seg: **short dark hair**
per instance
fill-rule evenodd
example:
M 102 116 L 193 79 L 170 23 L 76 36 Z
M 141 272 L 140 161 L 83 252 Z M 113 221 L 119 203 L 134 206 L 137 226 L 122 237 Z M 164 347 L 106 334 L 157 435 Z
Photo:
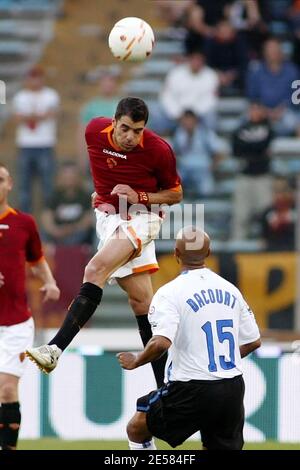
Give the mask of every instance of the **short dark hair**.
M 124 98 L 118 103 L 115 114 L 115 119 L 117 120 L 124 116 L 129 116 L 132 120 L 134 122 L 144 121 L 146 125 L 149 116 L 149 112 L 148 108 L 146 104 L 142 99 L 134 97 L 128 97 Z
M 189 109 L 185 109 L 182 114 L 181 117 L 191 117 L 197 119 L 198 119 L 198 116 L 197 115 L 193 110 Z

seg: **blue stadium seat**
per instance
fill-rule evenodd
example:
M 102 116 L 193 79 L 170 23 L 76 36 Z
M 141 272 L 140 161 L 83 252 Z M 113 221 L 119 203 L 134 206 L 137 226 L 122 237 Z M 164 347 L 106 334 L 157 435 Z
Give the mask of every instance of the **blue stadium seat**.
M 133 74 L 137 77 L 145 76 L 150 77 L 150 76 L 164 78 L 165 76 L 174 65 L 173 61 L 169 59 L 158 59 L 152 58 L 136 68 Z
M 1 56 L 10 55 L 25 55 L 28 51 L 28 47 L 22 42 L 13 40 L 11 41 L 0 42 L 0 54 Z
M 154 57 L 161 56 L 165 56 L 169 58 L 174 55 L 183 54 L 184 50 L 182 41 L 179 41 L 175 40 L 173 41 L 160 41 L 156 43 L 154 48 L 153 51 L 153 55 Z
M 247 108 L 248 104 L 248 103 L 247 99 L 243 98 L 234 98 L 226 97 L 221 97 L 218 102 L 217 109 L 218 113 L 224 115 L 222 114 L 234 115 L 232 114 L 237 114 L 239 115 L 245 112 Z
M 290 137 L 283 137 L 281 138 L 276 138 L 273 143 L 272 146 L 272 153 L 273 155 L 284 154 L 289 155 L 294 154 L 292 155 L 300 156 L 300 138 Z
M 159 80 L 151 79 L 140 79 L 142 80 L 135 79 L 137 80 L 132 80 L 126 83 L 123 88 L 124 91 L 129 94 L 139 95 L 143 96 L 156 95 L 160 92 L 162 84 L 163 83 Z
M 220 134 L 230 134 L 236 130 L 240 124 L 240 116 L 236 117 L 226 116 L 221 116 L 218 121 L 218 125 L 217 130 Z
M 56 12 L 61 6 L 64 0 L 0 0 L 0 15 L 3 17 L 8 17 L 16 15 L 24 16 L 28 15 L 39 16 L 39 15 L 44 16 L 48 14 L 52 14 Z

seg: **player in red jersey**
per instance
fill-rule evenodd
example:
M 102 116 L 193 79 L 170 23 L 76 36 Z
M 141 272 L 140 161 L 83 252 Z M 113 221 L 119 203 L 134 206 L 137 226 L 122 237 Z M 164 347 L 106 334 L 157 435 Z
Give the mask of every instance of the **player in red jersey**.
M 54 338 L 47 345 L 28 350 L 27 355 L 45 372 L 49 372 L 55 368 L 60 355 L 95 311 L 102 298 L 102 290 L 106 282 L 114 278 L 127 293 L 129 302 L 136 317 L 141 337 L 145 346 L 152 334 L 147 315 L 153 294 L 150 273 L 158 269 L 153 239 L 158 235 L 162 220 L 159 213 L 151 212 L 151 206 L 162 204 L 172 205 L 181 201 L 182 195 L 180 180 L 176 171 L 176 160 L 170 145 L 145 127 L 148 119 L 148 108 L 141 99 L 129 97 L 121 100 L 117 107 L 114 119 L 100 118 L 93 119 L 88 125 L 86 131 L 86 139 L 95 189 L 94 203 L 97 220 L 97 233 L 100 239 L 99 250 L 86 267 L 82 286 L 77 297 L 73 300 L 64 323 Z M 159 387 L 163 382 L 165 357 L 151 363 Z
M 13 451 L 16 447 L 21 418 L 18 394 L 18 384 L 25 367 L 25 350 L 32 345 L 34 330 L 34 325 L 30 310 L 27 304 L 25 289 L 25 268 L 26 262 L 30 263 L 33 274 L 44 283 L 41 290 L 44 294 L 44 300 L 57 300 L 59 296 L 59 290 L 48 265 L 43 255 L 40 239 L 34 219 L 29 215 L 18 211 L 10 207 L 8 203 L 8 194 L 12 188 L 12 180 L 6 167 L 0 163 L 0 449 Z

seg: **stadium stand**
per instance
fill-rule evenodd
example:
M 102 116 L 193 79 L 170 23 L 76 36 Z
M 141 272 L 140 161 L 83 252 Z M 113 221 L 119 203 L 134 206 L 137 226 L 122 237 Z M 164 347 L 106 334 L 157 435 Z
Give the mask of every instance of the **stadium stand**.
M 11 98 L 20 87 L 23 78 L 32 65 L 40 60 L 44 49 L 46 45 L 53 37 L 53 28 L 55 16 L 60 12 L 63 4 L 62 0 L 0 0 L 0 77 L 6 84 L 6 100 L 8 104 L 5 109 L 1 105 L 0 110 L 0 130 L 9 115 L 9 107 Z
M 63 98 L 63 106 L 58 147 L 58 158 L 63 159 L 75 154 L 74 140 L 69 137 L 75 135 L 79 109 L 83 102 L 95 94 L 95 87 L 84 78 L 100 61 L 104 65 L 112 62 L 106 43 L 106 32 L 114 21 L 126 15 L 126 2 L 119 2 L 116 10 L 114 3 L 101 6 L 95 1 L 89 1 L 89 11 L 85 8 L 84 3 L 58 0 L 0 0 L 0 78 L 10 83 L 7 94 L 8 100 L 20 84 L 22 78 L 32 63 L 41 62 L 49 72 L 50 85 L 55 87 Z M 227 158 L 220 163 L 216 173 L 217 183 L 214 197 L 199 201 L 205 205 L 205 215 L 206 227 L 214 239 L 214 249 L 232 252 L 239 250 L 246 252 L 256 252 L 261 250 L 260 239 L 244 240 L 234 243 L 229 239 L 231 219 L 231 199 L 235 184 L 235 177 L 239 169 L 239 162 L 231 155 L 230 144 L 231 132 L 235 130 L 247 107 L 247 100 L 242 96 L 227 96 L 220 98 L 218 105 L 218 122 L 217 131 L 222 137 Z M 141 64 L 128 67 L 125 63 L 123 70 L 123 93 L 138 95 L 150 104 L 155 103 L 165 77 L 174 64 L 180 62 L 183 51 L 184 29 L 164 24 L 163 20 L 154 16 L 152 11 L 147 17 L 140 2 L 134 0 L 131 4 L 135 9 L 136 15 L 143 17 L 155 26 L 156 42 L 153 57 Z M 276 174 L 293 175 L 300 170 L 300 139 L 293 137 L 275 138 L 272 148 L 272 172 Z M 101 324 L 112 322 L 134 321 L 124 299 L 123 293 L 116 287 L 109 287 L 105 295 L 102 312 L 97 318 Z M 284 39 L 285 50 L 290 51 L 292 47 L 285 21 L 281 21 L 280 13 L 277 8 L 271 26 L 272 31 Z M 11 126 L 7 126 L 2 131 L 1 151 L 5 159 L 13 161 L 12 130 Z M 171 243 L 166 240 L 158 240 L 158 249 L 162 254 L 171 250 Z M 8 110 L 0 105 L 0 124 L 8 114 Z M 66 56 L 69 60 L 66 69 Z

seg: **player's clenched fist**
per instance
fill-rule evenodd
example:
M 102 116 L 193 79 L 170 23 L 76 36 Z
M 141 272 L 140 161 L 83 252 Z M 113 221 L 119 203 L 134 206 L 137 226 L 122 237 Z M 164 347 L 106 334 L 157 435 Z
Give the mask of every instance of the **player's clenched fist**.
M 122 184 L 117 184 L 113 189 L 111 193 L 111 195 L 117 194 L 117 195 L 122 197 L 126 196 L 130 204 L 134 204 L 138 203 L 139 198 L 138 197 L 138 193 L 134 190 L 128 185 Z
M 117 354 L 117 357 L 122 368 L 124 369 L 131 370 L 136 368 L 136 355 L 132 353 L 126 352 L 121 352 Z

